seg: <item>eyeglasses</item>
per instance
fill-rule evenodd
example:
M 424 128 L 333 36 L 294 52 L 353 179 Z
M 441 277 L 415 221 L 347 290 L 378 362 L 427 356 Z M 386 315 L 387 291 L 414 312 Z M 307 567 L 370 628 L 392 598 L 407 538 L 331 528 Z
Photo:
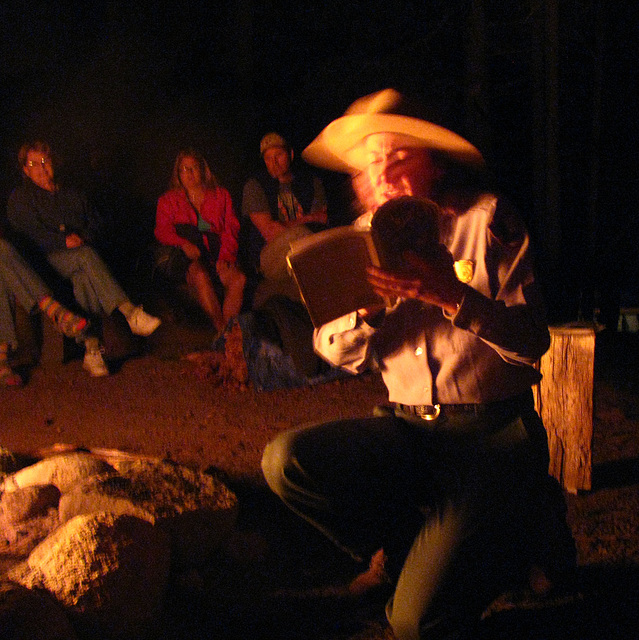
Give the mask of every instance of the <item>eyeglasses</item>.
M 26 166 L 30 167 L 30 168 L 38 166 L 43 167 L 47 165 L 51 165 L 51 159 L 46 157 L 43 157 L 39 160 L 29 160 L 26 162 Z

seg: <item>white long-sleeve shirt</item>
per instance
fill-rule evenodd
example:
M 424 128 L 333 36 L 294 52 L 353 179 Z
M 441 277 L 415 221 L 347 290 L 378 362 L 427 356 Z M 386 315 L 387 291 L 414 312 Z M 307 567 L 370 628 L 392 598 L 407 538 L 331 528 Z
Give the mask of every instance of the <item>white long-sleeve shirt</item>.
M 470 288 L 454 316 L 446 316 L 440 308 L 414 300 L 403 300 L 387 311 L 380 328 L 371 327 L 355 312 L 327 324 L 315 331 L 314 344 L 316 351 L 330 363 L 356 373 L 378 365 L 388 390 L 390 401 L 405 404 L 432 404 L 481 403 L 504 399 L 521 394 L 540 378 L 533 365 L 549 347 L 550 340 L 542 297 L 533 273 L 529 237 L 517 215 L 507 203 L 487 194 L 478 199 L 472 207 L 457 216 L 444 218 L 439 239 L 450 251 L 457 265 L 465 267 Z

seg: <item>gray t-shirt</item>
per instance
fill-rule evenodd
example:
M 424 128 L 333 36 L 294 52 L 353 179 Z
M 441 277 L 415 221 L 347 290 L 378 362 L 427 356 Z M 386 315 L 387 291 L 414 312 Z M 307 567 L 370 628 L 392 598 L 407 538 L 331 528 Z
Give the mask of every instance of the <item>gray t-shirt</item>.
M 251 178 L 244 185 L 241 210 L 244 217 L 256 213 L 269 212 L 270 208 L 266 194 L 257 179 Z M 301 217 L 304 213 L 301 206 L 293 194 L 290 183 L 281 183 L 278 198 L 278 219 L 283 222 Z M 314 193 L 310 213 L 326 207 L 326 195 L 322 182 L 317 176 L 313 176 Z

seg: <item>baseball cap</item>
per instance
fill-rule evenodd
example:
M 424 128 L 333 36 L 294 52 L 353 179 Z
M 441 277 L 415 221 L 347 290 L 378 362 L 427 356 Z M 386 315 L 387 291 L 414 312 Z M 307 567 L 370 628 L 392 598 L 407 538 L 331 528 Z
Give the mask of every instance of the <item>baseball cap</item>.
M 286 149 L 290 148 L 287 142 L 280 134 L 275 132 L 271 132 L 264 135 L 260 143 L 260 154 L 263 155 L 268 148 L 276 147 L 280 147 Z

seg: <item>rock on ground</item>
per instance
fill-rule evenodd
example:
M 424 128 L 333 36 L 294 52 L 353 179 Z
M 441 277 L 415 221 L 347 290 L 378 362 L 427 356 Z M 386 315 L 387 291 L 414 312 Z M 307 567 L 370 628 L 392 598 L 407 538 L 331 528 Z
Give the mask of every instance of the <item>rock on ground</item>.
M 9 579 L 29 589 L 45 589 L 63 605 L 75 625 L 88 633 L 95 632 L 99 638 L 143 638 L 158 617 L 167 586 L 170 563 L 169 543 L 166 535 L 148 522 L 126 515 L 99 513 L 74 518 L 63 525 L 36 547 L 27 560 L 11 570 L 8 575 Z
M 64 522 L 77 515 L 101 511 L 133 515 L 153 523 L 169 534 L 171 541 L 171 557 L 174 568 L 182 568 L 205 563 L 218 548 L 230 531 L 237 517 L 238 501 L 234 493 L 221 482 L 212 476 L 185 466 L 163 461 L 136 459 L 111 459 L 118 475 L 95 476 L 75 485 L 60 501 L 60 521 Z
M 13 582 L 3 580 L 0 584 L 0 636 L 5 640 L 77 640 L 77 636 L 62 608 L 48 593 L 38 590 L 32 590 Z
M 20 470 L 7 477 L 0 489 L 5 492 L 10 492 L 22 488 L 35 485 L 45 485 L 50 484 L 55 485 L 62 494 L 79 480 L 101 473 L 109 471 L 113 472 L 113 468 L 104 461 L 91 455 L 87 452 L 72 452 L 63 454 L 52 456 Z
M 10 545 L 13 556 L 25 556 L 59 524 L 58 515 L 58 508 L 60 493 L 56 486 L 50 485 L 36 485 L 0 494 L 0 544 Z

